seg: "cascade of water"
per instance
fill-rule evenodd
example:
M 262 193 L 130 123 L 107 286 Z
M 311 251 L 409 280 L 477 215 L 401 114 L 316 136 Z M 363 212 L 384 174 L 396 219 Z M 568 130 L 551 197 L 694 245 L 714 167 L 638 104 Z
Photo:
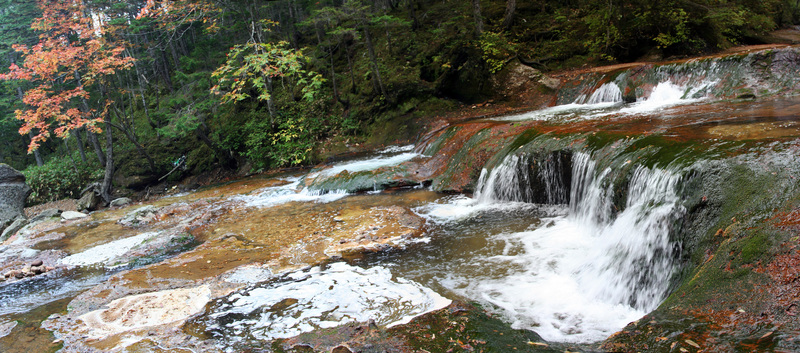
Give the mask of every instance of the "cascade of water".
M 562 175 L 569 166 L 564 164 L 561 152 L 555 152 L 540 160 L 534 160 L 538 165 L 538 172 L 534 172 L 530 164 L 531 158 L 526 154 L 512 154 L 508 156 L 490 172 L 486 169 L 482 170 L 476 190 L 475 199 L 481 203 L 489 203 L 501 201 L 532 202 L 542 202 L 548 204 L 566 204 L 570 198 Z M 537 195 L 537 191 L 541 191 L 543 195 Z
M 544 189 L 547 199 L 547 204 L 565 204 L 569 202 L 569 198 L 568 189 L 565 185 L 563 174 L 569 166 L 564 164 L 561 151 L 557 151 L 544 160 L 539 169 L 539 178 L 544 184 Z
M 577 342 L 590 342 L 602 339 L 656 307 L 669 290 L 670 280 L 676 269 L 675 261 L 680 251 L 679 245 L 669 239 L 673 224 L 685 213 L 678 194 L 681 178 L 679 174 L 663 169 L 635 166 L 630 171 L 626 183 L 619 184 L 618 173 L 610 168 L 601 169 L 589 153 L 574 153 L 572 159 L 568 214 L 543 220 L 543 225 L 528 231 L 492 235 L 487 241 L 504 243 L 502 253 L 470 261 L 492 267 L 509 269 L 503 275 L 467 276 L 451 273 L 442 281 L 443 285 L 465 296 L 491 303 L 505 312 L 515 327 L 531 329 L 550 340 Z M 529 171 L 533 162 L 522 155 L 511 155 L 491 171 L 483 171 L 475 203 L 483 205 L 532 192 Z M 535 177 L 550 181 L 550 185 L 558 185 L 559 181 L 555 160 L 549 165 L 545 160 Z M 614 197 L 620 193 L 628 195 L 623 204 L 614 204 Z M 546 190 L 557 190 L 557 187 L 547 186 Z
M 574 103 L 583 104 L 590 104 L 588 105 L 603 103 L 619 103 L 623 101 L 622 93 L 619 87 L 614 82 L 609 82 L 603 84 L 594 91 L 587 99 L 585 95 L 578 98 Z
M 669 239 L 673 223 L 685 212 L 677 195 L 680 176 L 665 170 L 636 167 L 629 179 L 625 209 L 614 217 L 611 197 L 613 190 L 603 184 L 609 184 L 610 168 L 597 174 L 596 165 L 587 154 L 579 153 L 575 158 L 572 190 L 574 194 L 570 206 L 572 219 L 589 231 L 597 243 L 597 252 L 591 257 L 593 261 L 582 267 L 579 273 L 580 282 L 598 298 L 613 303 L 627 304 L 639 310 L 653 310 L 665 295 L 675 268 L 674 261 L 680 246 Z
M 490 172 L 483 168 L 476 191 L 475 198 L 479 203 L 489 203 L 499 201 L 524 201 L 528 198 L 529 188 L 524 186 L 530 185 L 530 175 L 526 172 L 519 172 L 521 166 L 527 166 L 527 162 L 524 156 L 512 154 L 505 158 L 501 164 L 497 166 Z

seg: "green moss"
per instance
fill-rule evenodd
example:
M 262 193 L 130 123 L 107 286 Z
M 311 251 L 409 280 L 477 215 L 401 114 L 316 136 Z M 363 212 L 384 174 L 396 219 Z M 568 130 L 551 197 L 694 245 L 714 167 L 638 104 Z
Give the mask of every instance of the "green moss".
M 430 352 L 558 352 L 562 351 L 548 343 L 533 331 L 512 329 L 509 324 L 484 312 L 478 304 L 470 305 L 455 304 L 445 309 L 419 317 L 408 324 L 390 330 L 390 334 L 403 336 L 408 344 L 417 351 L 426 350 Z
M 439 152 L 445 143 L 451 140 L 462 127 L 457 126 L 449 128 L 443 133 L 439 136 L 425 148 L 423 154 L 427 156 L 432 156 Z
M 758 232 L 739 241 L 741 246 L 741 251 L 739 255 L 739 258 L 742 264 L 751 264 L 764 257 L 770 253 L 768 251 L 772 245 L 769 237 L 762 232 Z
M 447 164 L 448 166 L 444 173 L 434 178 L 433 183 L 434 190 L 440 191 L 455 190 L 465 191 L 464 189 L 470 190 L 474 189 L 475 184 L 486 161 L 478 156 L 488 154 L 480 152 L 489 152 L 488 155 L 494 155 L 496 150 L 503 146 L 503 141 L 488 141 L 492 136 L 492 130 L 488 128 L 479 131 L 470 137 L 461 147 L 449 160 Z M 466 176 L 467 185 L 456 185 L 458 181 L 463 181 Z

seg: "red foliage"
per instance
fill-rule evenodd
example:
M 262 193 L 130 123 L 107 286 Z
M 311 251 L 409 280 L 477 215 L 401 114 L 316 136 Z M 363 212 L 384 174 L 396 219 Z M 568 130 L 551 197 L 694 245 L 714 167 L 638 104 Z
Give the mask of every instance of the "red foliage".
M 89 94 L 84 87 L 94 84 L 117 71 L 131 66 L 133 58 L 123 56 L 123 44 L 106 41 L 105 29 L 89 15 L 83 0 L 38 0 L 38 4 L 44 15 L 34 21 L 31 28 L 40 32 L 38 43 L 30 48 L 24 45 L 14 45 L 13 48 L 24 55 L 22 66 L 11 64 L 8 73 L 0 74 L 0 79 L 31 81 L 35 86 L 24 93 L 23 101 L 28 107 L 15 112 L 17 118 L 24 121 L 19 133 L 26 134 L 32 130 L 36 133 L 29 147 L 29 152 L 34 150 L 54 132 L 58 137 L 65 137 L 69 131 L 85 126 L 94 131 L 99 131 L 98 124 L 103 121 L 104 113 L 93 110 L 84 111 L 78 108 L 82 100 L 88 100 Z

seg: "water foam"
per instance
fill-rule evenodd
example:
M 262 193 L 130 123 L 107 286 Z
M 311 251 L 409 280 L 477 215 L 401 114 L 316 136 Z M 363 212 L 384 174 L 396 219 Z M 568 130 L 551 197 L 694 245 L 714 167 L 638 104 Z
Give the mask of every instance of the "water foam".
M 374 170 L 379 168 L 393 166 L 409 161 L 422 155 L 414 152 L 407 152 L 395 155 L 381 155 L 368 159 L 358 160 L 337 164 L 329 168 L 323 170 L 319 173 L 320 175 L 331 176 L 338 174 L 346 170 L 351 173 L 362 171 Z
M 338 200 L 349 195 L 348 191 L 342 190 L 336 190 L 328 192 L 324 192 L 317 190 L 311 190 L 299 187 L 300 181 L 300 177 L 286 178 L 289 183 L 284 185 L 264 188 L 251 195 L 240 195 L 230 198 L 234 201 L 239 201 L 248 207 L 271 207 L 290 202 L 316 202 L 325 203 Z
M 656 85 L 648 97 L 637 100 L 637 102 L 620 109 L 620 113 L 627 114 L 639 114 L 651 112 L 674 106 L 694 103 L 703 99 L 699 97 L 695 97 L 695 93 L 700 91 L 712 83 L 701 83 L 698 87 L 690 88 L 673 83 L 669 81 L 665 81 Z
M 404 152 L 410 152 L 414 150 L 415 149 L 415 145 L 411 144 L 410 145 L 400 146 L 388 146 L 382 149 L 378 150 L 378 153 L 385 154 L 397 153 Z
M 647 94 L 639 98 L 635 103 L 624 105 L 622 94 L 617 84 L 613 82 L 605 83 L 588 95 L 581 95 L 571 103 L 556 106 L 525 113 L 501 117 L 493 119 L 503 121 L 543 120 L 560 119 L 564 120 L 581 119 L 593 119 L 607 117 L 617 114 L 629 115 L 650 113 L 676 106 L 700 102 L 706 98 L 706 93 L 716 85 L 719 81 L 710 79 L 694 80 L 685 80 L 689 82 L 696 82 L 692 85 L 675 83 L 668 79 L 659 83 Z
M 315 329 L 333 327 L 352 322 L 366 322 L 372 318 L 378 325 L 390 326 L 407 322 L 415 316 L 447 306 L 451 301 L 414 282 L 400 278 L 394 278 L 389 270 L 380 266 L 365 269 L 335 262 L 326 268 L 317 267 L 287 275 L 286 280 L 267 283 L 248 288 L 230 296 L 226 301 L 214 305 L 209 317 L 213 323 L 207 327 L 213 331 L 223 331 L 226 338 L 268 340 L 291 337 Z
M 243 202 L 246 207 L 271 207 L 290 202 L 320 202 L 324 203 L 338 200 L 351 194 L 346 190 L 311 190 L 307 188 L 300 188 L 301 177 L 292 177 L 284 179 L 289 183 L 284 185 L 264 188 L 251 195 L 234 196 L 231 200 Z M 329 177 L 347 171 L 351 173 L 370 170 L 397 165 L 411 160 L 422 155 L 412 152 L 414 145 L 405 146 L 391 146 L 379 151 L 380 155 L 370 158 L 343 162 L 336 164 L 329 168 L 307 174 L 303 179 L 310 180 L 320 177 Z

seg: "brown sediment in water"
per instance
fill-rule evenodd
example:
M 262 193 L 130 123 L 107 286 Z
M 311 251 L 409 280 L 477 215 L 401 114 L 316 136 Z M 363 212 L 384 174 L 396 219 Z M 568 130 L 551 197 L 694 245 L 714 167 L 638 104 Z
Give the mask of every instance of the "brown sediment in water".
M 285 268 L 311 265 L 359 247 L 376 247 L 397 236 L 417 237 L 421 235 L 423 222 L 419 217 L 398 206 L 388 207 L 386 202 L 373 202 L 374 196 L 353 196 L 330 203 L 289 203 L 266 208 L 236 208 L 218 218 L 215 222 L 193 230 L 192 234 L 205 242 L 193 250 L 176 257 L 140 270 L 128 272 L 125 276 L 131 287 L 147 287 L 149 282 L 158 279 L 200 280 L 218 275 L 244 264 L 259 262 L 272 264 L 276 273 Z M 418 198 L 410 197 L 406 198 L 388 195 L 393 201 L 388 204 L 414 204 Z M 423 199 L 436 198 L 437 194 L 425 191 L 419 191 Z

